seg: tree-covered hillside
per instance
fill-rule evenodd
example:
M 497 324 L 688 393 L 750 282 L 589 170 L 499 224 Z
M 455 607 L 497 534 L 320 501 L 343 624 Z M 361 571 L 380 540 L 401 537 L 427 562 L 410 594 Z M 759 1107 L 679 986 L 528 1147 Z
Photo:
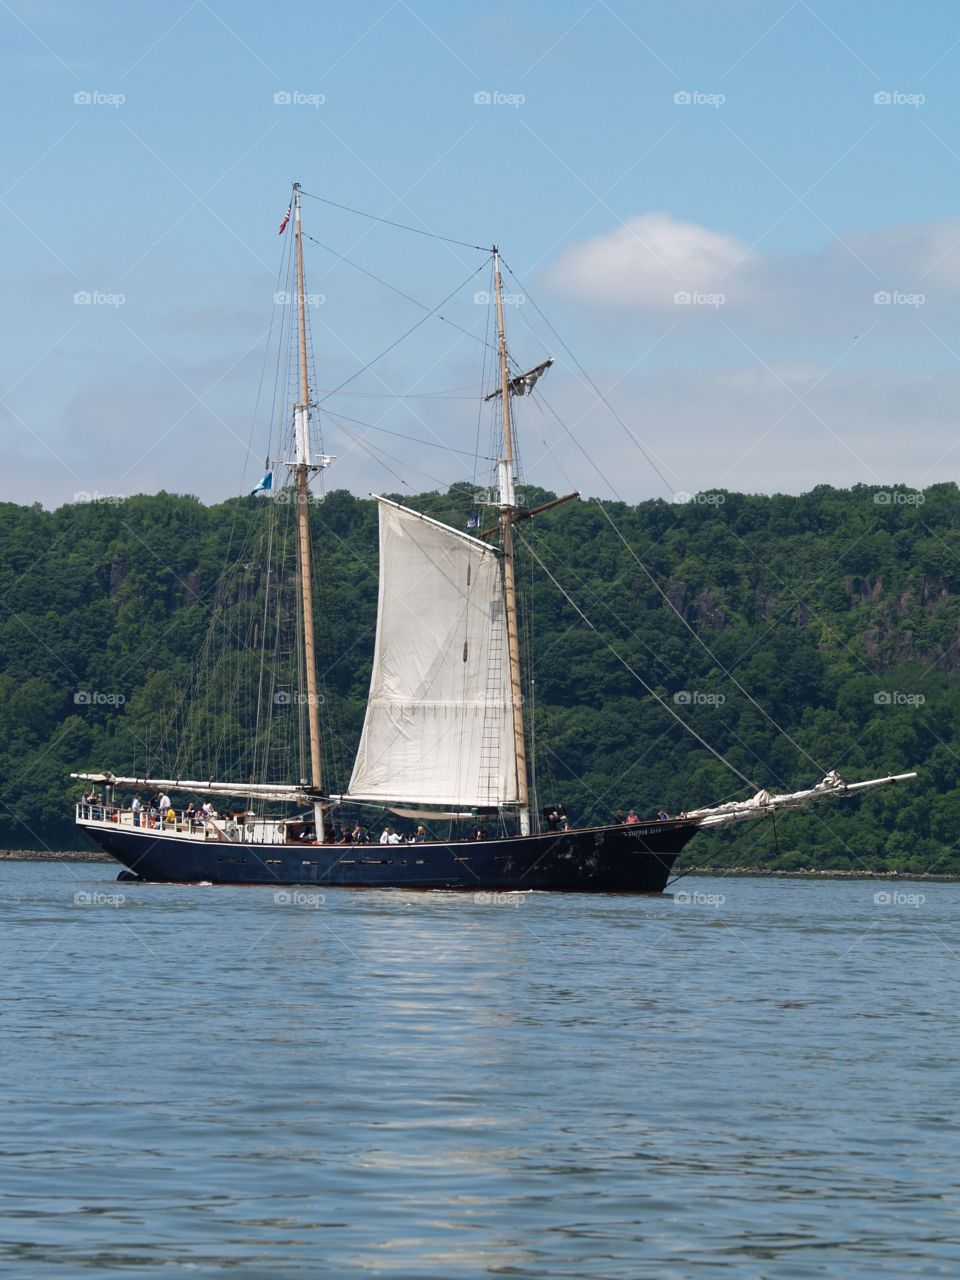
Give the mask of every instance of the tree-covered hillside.
M 604 820 L 619 808 L 681 810 L 748 793 L 748 789 L 646 693 L 629 667 L 753 783 L 775 791 L 809 785 L 833 767 L 850 779 L 919 767 L 917 782 L 779 821 L 696 838 L 688 859 L 724 863 L 938 871 L 960 871 L 960 491 L 951 483 L 924 491 L 820 488 L 799 497 L 715 493 L 681 504 L 571 502 L 521 525 L 529 550 L 521 572 L 525 629 L 535 655 L 528 703 L 541 802 L 562 802 L 574 820 Z M 171 722 L 169 710 L 201 650 L 224 566 L 250 555 L 265 498 L 244 498 L 208 508 L 193 498 L 162 494 L 60 508 L 0 506 L 0 847 L 76 847 L 69 772 L 89 767 L 141 771 L 152 766 Z M 318 621 L 332 787 L 344 786 L 360 727 L 373 644 L 377 584 L 375 503 L 338 491 L 316 506 L 315 551 L 321 598 Z M 462 528 L 475 507 L 469 485 L 404 501 Z M 557 584 L 591 620 L 591 631 Z M 725 670 L 760 704 L 762 711 L 740 691 Z M 530 505 L 550 495 L 527 490 Z

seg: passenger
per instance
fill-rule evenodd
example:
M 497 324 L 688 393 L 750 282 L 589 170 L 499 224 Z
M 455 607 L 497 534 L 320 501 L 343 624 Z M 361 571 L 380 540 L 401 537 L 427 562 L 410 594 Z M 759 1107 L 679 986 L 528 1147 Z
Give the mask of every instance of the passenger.
M 475 840 L 480 841 L 487 839 L 487 833 L 485 827 L 481 825 L 476 830 L 474 838 Z
M 172 826 L 175 826 L 176 822 L 176 813 L 172 806 L 168 806 L 165 815 L 167 823 Z
M 657 818 L 662 821 L 665 820 L 669 820 L 670 815 L 666 810 L 660 809 L 657 814 Z
M 615 812 L 613 820 L 615 824 L 624 824 L 625 821 L 625 817 L 622 810 L 619 809 Z
M 140 793 L 136 793 L 131 803 L 133 825 L 138 828 L 141 824 L 141 819 L 142 803 Z
M 358 821 L 355 825 L 351 833 L 351 841 L 355 844 L 365 844 L 369 843 L 369 838 L 365 830 Z
M 382 845 L 386 845 L 390 843 L 390 834 L 393 829 L 388 826 L 383 830 L 379 839 L 379 843 Z
M 423 825 L 419 825 L 414 836 L 413 835 L 412 843 L 418 844 L 426 842 L 426 835 L 425 828 Z
M 392 827 L 388 829 L 389 834 L 387 843 L 391 845 L 399 845 L 401 842 L 401 837 Z
M 211 802 L 208 801 L 203 804 L 200 812 L 205 819 L 212 819 L 217 817 L 217 813 Z
M 171 802 L 169 797 L 166 793 L 162 793 L 159 797 L 157 802 L 158 808 L 161 814 L 166 815 L 171 808 Z
M 555 832 L 559 828 L 560 822 L 560 816 L 557 807 L 555 806 L 546 813 L 546 824 L 549 832 Z
M 627 825 L 635 825 L 639 824 L 640 820 L 634 809 L 630 809 L 627 815 L 625 823 Z

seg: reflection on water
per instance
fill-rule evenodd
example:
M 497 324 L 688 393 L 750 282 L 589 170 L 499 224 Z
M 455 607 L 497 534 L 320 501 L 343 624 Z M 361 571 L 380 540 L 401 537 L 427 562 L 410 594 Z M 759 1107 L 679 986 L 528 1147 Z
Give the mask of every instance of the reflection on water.
M 7 1193 L 0 1240 L 0 1273 L 24 1277 L 89 1273 L 258 1277 L 371 1274 L 399 1277 L 737 1277 L 956 1276 L 960 1270 L 956 1072 L 960 885 L 900 885 L 884 897 L 873 882 L 698 878 L 659 899 L 526 894 L 479 902 L 467 895 L 331 890 L 309 902 L 276 902 L 270 890 L 117 885 L 108 866 L 2 864 L 5 1087 L 0 1143 Z

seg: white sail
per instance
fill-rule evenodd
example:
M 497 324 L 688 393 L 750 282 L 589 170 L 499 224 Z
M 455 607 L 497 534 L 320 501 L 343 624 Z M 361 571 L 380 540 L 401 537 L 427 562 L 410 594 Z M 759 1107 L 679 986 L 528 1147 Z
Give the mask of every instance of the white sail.
M 378 626 L 367 714 L 348 794 L 351 798 L 374 801 L 464 806 L 493 806 L 517 803 L 517 779 L 499 551 L 489 545 L 380 497 L 380 576 Z

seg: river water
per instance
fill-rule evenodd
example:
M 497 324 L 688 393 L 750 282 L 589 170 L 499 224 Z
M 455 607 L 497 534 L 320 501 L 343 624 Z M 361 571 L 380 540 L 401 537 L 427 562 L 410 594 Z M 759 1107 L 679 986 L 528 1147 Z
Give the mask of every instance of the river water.
M 957 1101 L 960 884 L 691 877 L 660 898 L 329 891 L 287 891 L 117 884 L 109 865 L 0 863 L 3 1085 L 0 1274 L 13 1276 L 288 1277 L 637 1277 L 956 1277 L 960 1272 L 960 1153 Z

